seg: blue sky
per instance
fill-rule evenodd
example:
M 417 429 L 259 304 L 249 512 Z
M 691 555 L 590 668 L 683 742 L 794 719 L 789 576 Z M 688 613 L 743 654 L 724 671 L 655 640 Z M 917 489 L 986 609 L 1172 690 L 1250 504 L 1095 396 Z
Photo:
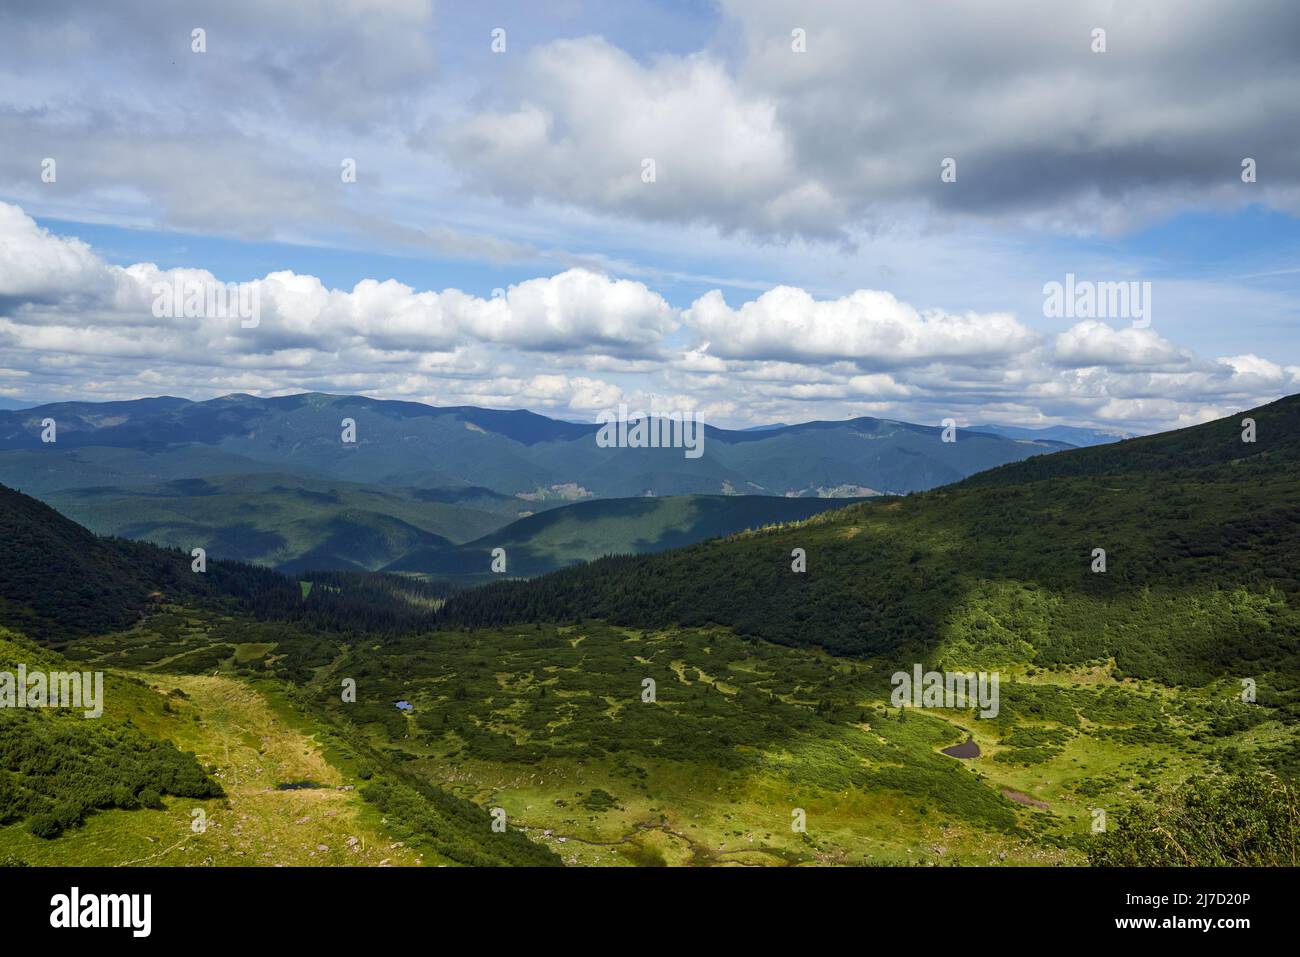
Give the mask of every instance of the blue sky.
M 1016 0 L 987 9 L 947 0 L 901 7 L 885 2 L 533 2 L 456 5 L 413 0 L 339 0 L 328 18 L 304 0 L 266 9 L 251 0 L 179 8 L 151 0 L 114 7 L 72 2 L 0 12 L 0 136 L 9 144 L 0 166 L 0 400 L 119 399 L 165 392 L 203 398 L 228 392 L 347 391 L 449 404 L 521 407 L 580 421 L 621 400 L 646 409 L 692 409 L 725 426 L 868 415 L 931 421 L 1079 424 L 1141 433 L 1227 414 L 1300 389 L 1300 195 L 1297 31 L 1300 17 L 1288 3 L 1263 1 L 1244 19 L 1225 1 L 1188 8 L 1158 0 L 1135 12 L 1103 2 L 1056 5 Z M 158 283 L 245 283 L 258 291 L 259 323 L 251 330 L 229 315 L 155 315 Z M 1129 283 L 1149 297 L 1147 315 L 1046 316 L 1043 286 L 1069 274 L 1086 283 Z M 354 159 L 355 183 L 339 174 Z

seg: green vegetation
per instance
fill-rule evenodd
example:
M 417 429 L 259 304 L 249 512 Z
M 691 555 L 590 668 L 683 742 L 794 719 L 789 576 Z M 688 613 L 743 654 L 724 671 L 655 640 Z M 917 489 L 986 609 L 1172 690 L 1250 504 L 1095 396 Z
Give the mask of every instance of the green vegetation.
M 94 533 L 144 540 L 186 551 L 203 546 L 213 558 L 258 563 L 286 570 L 375 570 L 418 548 L 443 549 L 478 537 L 518 517 L 528 504 L 506 496 L 487 496 L 483 508 L 430 500 L 416 490 L 369 486 L 335 480 L 328 481 L 273 473 L 178 480 L 160 485 L 76 488 L 44 493 L 44 500 Z
M 576 863 L 646 863 L 663 854 L 669 863 L 850 861 L 1080 862 L 1088 842 L 1092 807 L 1120 807 L 1193 774 L 1215 773 L 1223 764 L 1222 742 L 1231 741 L 1249 761 L 1262 758 L 1267 737 L 1290 733 L 1275 711 L 1242 703 L 1210 688 L 1172 696 L 1157 685 L 1075 670 L 1051 670 L 1004 663 L 1000 715 L 982 721 L 971 711 L 897 711 L 889 708 L 890 666 L 744 639 L 720 628 L 641 631 L 586 620 L 580 624 L 436 633 L 347 648 L 309 684 L 319 708 L 402 768 L 485 806 L 497 805 Z M 966 763 L 939 753 L 973 733 L 986 756 Z M 1232 732 L 1222 722 L 1226 713 L 1261 714 L 1260 723 Z M 807 808 L 813 822 L 805 836 L 789 831 L 792 808 Z M 342 703 L 336 690 L 345 675 L 357 681 L 357 703 Z M 654 702 L 643 700 L 647 677 L 654 681 Z M 399 699 L 414 704 L 409 716 L 392 706 Z
M 420 780 L 409 780 L 389 761 L 304 708 L 292 686 L 263 677 L 195 676 L 167 673 L 183 667 L 172 657 L 152 663 L 155 670 L 107 676 L 104 718 L 91 720 L 62 710 L 0 711 L 0 857 L 19 863 L 120 865 L 126 863 L 197 864 L 369 864 L 554 865 L 558 859 L 517 832 L 492 834 L 488 811 Z M 33 670 L 103 667 L 71 662 L 10 632 L 0 639 L 0 670 L 12 670 L 20 661 Z M 203 810 L 209 826 L 197 831 L 190 827 L 194 810 Z M 236 655 L 220 664 L 235 667 Z
M 1252 411 L 1261 435 L 1258 445 L 1244 445 L 1231 421 L 1173 434 L 1187 439 L 1189 454 L 1179 454 L 1181 439 L 1159 436 L 1028 460 L 938 491 L 856 505 L 791 526 L 717 539 L 664 555 L 609 558 L 532 581 L 495 584 L 453 597 L 439 614 L 449 627 L 499 626 L 538 620 L 564 622 L 592 617 L 641 628 L 725 624 L 746 635 L 792 646 L 818 645 L 836 654 L 935 662 L 949 649 L 967 659 L 1021 659 L 1042 667 L 1115 660 L 1117 674 L 1197 687 L 1220 677 L 1256 679 L 1262 700 L 1300 716 L 1300 478 L 1300 396 Z M 807 573 L 791 572 L 791 552 L 806 550 Z M 1091 572 L 1094 548 L 1107 551 L 1106 573 Z
M 483 836 L 488 819 L 483 810 L 443 792 L 426 788 L 424 793 L 406 784 L 389 780 L 379 780 L 364 786 L 362 796 L 384 813 L 395 833 L 403 837 L 412 847 L 427 848 L 449 861 L 469 866 L 557 866 L 560 862 L 553 854 L 514 831 L 503 832 L 495 842 Z
M 723 496 L 695 495 L 601 500 L 576 503 L 523 518 L 458 548 L 430 547 L 415 550 L 387 567 L 388 571 L 417 572 L 435 577 L 473 576 L 482 581 L 490 581 L 491 550 L 504 547 L 508 556 L 508 573 L 513 577 L 528 577 L 613 554 L 639 554 L 663 551 L 746 529 L 799 520 L 845 505 L 844 499 L 794 498 L 748 495 Z
M 82 823 L 91 812 L 113 808 L 127 809 L 159 807 L 163 795 L 202 798 L 221 797 L 222 790 L 191 754 L 180 751 L 171 744 L 138 730 L 129 721 L 86 719 L 82 711 L 57 709 L 18 710 L 0 709 L 0 825 L 23 822 L 36 837 L 52 838 Z M 20 661 L 32 671 L 72 671 L 72 663 L 0 629 L 0 669 L 14 674 Z
M 221 796 L 221 788 L 206 775 L 193 756 L 126 726 L 107 726 L 78 720 L 80 716 L 57 720 L 20 712 L 0 717 L 0 824 L 24 820 L 33 834 L 49 839 L 82 822 L 90 811 L 109 808 L 159 807 L 162 795 L 202 798 Z
M 78 667 L 111 670 L 113 711 L 87 733 L 71 716 L 23 715 L 0 740 L 0 754 L 14 753 L 3 793 L 22 806 L 0 830 L 0 858 L 24 861 L 168 862 L 709 865 L 1294 863 L 1300 708 L 1300 482 L 1300 400 L 1290 399 L 1254 411 L 1261 442 L 1243 446 L 1226 424 L 1022 463 L 936 492 L 859 504 L 793 525 L 730 536 L 661 555 L 606 559 L 537 579 L 454 593 L 392 576 L 312 573 L 309 588 L 266 570 L 218 562 L 196 577 L 183 554 L 91 536 L 27 497 L 0 489 L 0 525 L 17 533 L 0 571 L 0 620 L 31 628 L 46 647 L 17 642 L 13 654 L 35 661 L 55 647 Z M 973 709 L 893 708 L 891 674 L 919 663 L 932 670 L 999 672 L 999 713 L 983 719 Z M 64 819 L 49 802 L 67 785 L 91 813 L 55 839 L 32 834 Z M 219 827 L 191 837 L 171 794 L 208 808 Z M 562 551 L 572 540 L 562 518 L 539 517 L 536 539 Z M 981 754 L 960 760 L 942 751 L 971 739 Z M 807 551 L 807 573 L 790 570 L 792 549 Z M 1096 547 L 1107 549 L 1106 573 L 1090 570 Z M 491 808 L 506 811 L 506 831 L 491 829 Z M 1096 810 L 1108 812 L 1110 830 L 1092 833 Z M 677 505 L 650 509 L 652 525 Z M 215 782 L 226 798 L 196 793 Z
M 1300 864 L 1300 791 L 1271 775 L 1252 774 L 1225 780 L 1192 780 L 1122 814 L 1114 827 L 1098 837 L 1088 852 L 1090 863 L 1104 866 L 1271 866 L 1294 867 Z

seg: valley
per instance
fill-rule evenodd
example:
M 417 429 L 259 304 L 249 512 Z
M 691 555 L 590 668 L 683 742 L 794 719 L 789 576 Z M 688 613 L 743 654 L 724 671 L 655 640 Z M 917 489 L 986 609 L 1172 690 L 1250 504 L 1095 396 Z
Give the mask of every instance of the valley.
M 195 576 L 184 553 L 93 535 L 31 498 L 0 489 L 0 521 L 12 546 L 0 558 L 0 609 L 17 654 L 108 673 L 109 725 L 86 733 L 141 735 L 139 749 L 181 769 L 174 794 L 86 784 L 64 799 L 44 785 L 24 787 L 22 748 L 0 753 L 0 784 L 9 783 L 0 854 L 24 862 L 315 863 L 785 866 L 848 865 L 1077 865 L 1128 861 L 1162 812 L 1193 820 L 1202 806 L 1268 807 L 1267 832 L 1221 814 L 1196 853 L 1229 863 L 1293 847 L 1293 782 L 1300 771 L 1300 515 L 1295 506 L 1300 400 L 1292 398 L 1251 411 L 1270 443 L 1243 449 L 1232 421 L 1015 463 L 927 493 L 880 497 L 757 527 L 759 512 L 740 513 L 751 527 L 657 554 L 625 555 L 444 594 L 420 577 L 325 571 L 297 578 L 217 559 Z M 997 706 L 930 707 L 892 700 L 895 672 L 998 673 Z M 529 540 L 560 548 L 575 536 L 561 508 L 522 520 Z M 628 500 L 576 503 L 594 516 L 581 527 L 617 539 Z M 1189 835 L 1142 854 L 1186 855 Z M 56 713 L 21 717 L 64 729 L 75 719 Z M 680 499 L 643 504 L 659 521 Z M 210 827 L 191 833 L 189 814 L 200 806 Z M 1099 543 L 1108 551 L 1104 573 L 1091 554 Z M 41 589 L 51 579 L 66 587 L 58 599 Z M 719 508 L 752 500 L 716 496 Z
M 488 808 L 504 808 L 509 824 L 569 864 L 634 865 L 659 864 L 1080 864 L 1086 862 L 1095 808 L 1118 812 L 1194 774 L 1221 773 L 1258 760 L 1289 737 L 1287 722 L 1256 718 L 1226 687 L 1205 689 L 1189 699 L 1153 683 L 1114 678 L 1113 662 L 1084 668 L 1040 669 L 1002 661 L 1004 714 L 991 722 L 970 711 L 890 708 L 887 666 L 746 640 L 720 628 L 646 632 L 601 624 L 428 634 L 373 644 L 316 649 L 310 679 L 299 688 L 270 677 L 293 640 L 217 646 L 211 656 L 196 655 L 229 625 L 185 614 L 190 632 L 181 653 L 142 630 L 132 637 L 131 673 L 162 694 L 184 692 L 175 716 L 146 727 L 215 765 L 229 801 L 208 811 L 222 843 L 190 839 L 169 854 L 207 854 L 194 862 L 221 863 L 248 855 L 250 836 L 264 829 L 262 863 L 362 863 L 344 843 L 353 836 L 394 863 L 421 863 L 389 847 L 410 834 L 375 822 L 373 808 L 339 786 L 414 777 L 480 808 L 484 839 L 490 841 Z M 12 855 L 38 847 L 76 855 L 128 818 L 132 837 L 106 853 L 133 855 L 164 821 L 183 836 L 187 822 L 177 813 L 109 811 L 69 841 L 9 840 Z M 121 637 L 75 641 L 64 652 L 81 667 L 108 667 L 124 659 Z M 982 756 L 966 762 L 940 753 L 973 735 Z M 357 702 L 345 704 L 338 691 L 345 676 L 357 681 Z M 322 787 L 278 792 L 276 784 L 307 780 Z M 790 827 L 795 808 L 805 811 L 806 830 Z M 655 701 L 643 700 L 645 678 L 655 680 Z M 180 673 L 198 667 L 213 669 L 207 676 Z

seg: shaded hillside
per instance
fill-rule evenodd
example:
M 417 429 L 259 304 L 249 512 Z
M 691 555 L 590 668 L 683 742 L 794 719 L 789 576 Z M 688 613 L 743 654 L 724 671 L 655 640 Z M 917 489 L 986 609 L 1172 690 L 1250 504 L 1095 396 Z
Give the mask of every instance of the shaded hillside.
M 126 626 L 142 612 L 156 586 L 143 570 L 126 561 L 120 548 L 57 514 L 51 507 L 0 485 L 0 538 L 5 544 L 0 550 L 0 604 L 5 622 L 18 626 L 34 637 L 51 637 L 63 628 L 72 633 Z
M 215 558 L 269 565 L 285 571 L 316 570 L 376 570 L 419 548 L 431 547 L 440 550 L 479 537 L 526 513 L 560 503 L 531 503 L 480 488 L 416 489 L 371 486 L 334 480 L 307 479 L 282 472 L 180 479 L 154 485 L 74 488 L 40 494 L 41 498 L 70 518 L 97 533 L 147 541 L 185 551 L 202 546 Z
M 508 560 L 507 571 L 511 576 L 532 576 L 607 555 L 657 552 L 764 525 L 800 520 L 843 505 L 842 500 L 756 496 L 680 496 L 601 500 L 577 503 L 523 518 L 473 542 L 454 548 L 420 548 L 387 567 L 385 571 L 417 572 L 437 576 L 483 575 L 489 571 L 493 549 L 505 548 Z
M 419 628 L 431 615 L 433 605 L 444 593 L 436 588 L 390 576 L 313 571 L 307 595 L 299 582 L 276 571 L 243 563 L 209 560 L 204 574 L 194 573 L 189 553 L 122 539 L 98 537 L 35 499 L 0 485 L 0 533 L 6 545 L 0 552 L 0 622 L 48 644 L 61 644 L 73 638 L 128 628 L 148 611 L 166 603 L 193 603 L 231 609 L 264 620 L 296 622 L 310 628 L 333 631 L 368 630 L 380 633 Z

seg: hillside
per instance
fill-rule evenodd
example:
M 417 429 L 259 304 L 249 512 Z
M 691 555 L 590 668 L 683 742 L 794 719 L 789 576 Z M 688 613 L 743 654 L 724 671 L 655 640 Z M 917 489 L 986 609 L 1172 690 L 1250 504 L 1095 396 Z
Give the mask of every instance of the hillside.
M 99 538 L 34 499 L 0 485 L 0 538 L 5 544 L 0 550 L 0 619 L 21 627 L 34 637 L 46 637 L 64 630 L 73 633 L 122 627 L 135 619 L 143 610 L 157 586 L 144 569 L 133 566 L 114 543 Z
M 446 547 L 478 537 L 517 517 L 524 510 L 520 501 L 484 492 L 466 500 L 471 504 L 435 500 L 418 490 L 369 486 L 335 480 L 312 480 L 284 474 L 264 474 L 176 480 L 155 486 L 75 488 L 43 494 L 43 499 L 63 514 L 99 534 L 144 540 L 174 548 L 204 547 L 214 556 L 286 569 L 377 569 L 416 548 L 431 546 Z
M 1122 441 L 1112 444 L 1070 451 L 1068 455 L 1040 458 L 992 469 L 971 478 L 968 484 L 1019 484 L 1046 479 L 1176 471 L 1208 470 L 1194 477 L 1210 481 L 1228 481 L 1240 475 L 1223 471 L 1224 467 L 1244 465 L 1260 471 L 1270 471 L 1300 461 L 1300 395 L 1292 395 L 1269 404 L 1197 426 Z M 1243 419 L 1255 420 L 1255 442 L 1243 442 Z
M 675 496 L 601 500 L 575 503 L 523 518 L 475 541 L 454 548 L 436 547 L 417 549 L 383 569 L 392 572 L 417 572 L 437 577 L 470 575 L 488 580 L 493 549 L 505 548 L 509 576 L 533 576 L 607 555 L 654 553 L 751 528 L 800 520 L 843 505 L 843 500 L 754 496 Z
M 233 610 L 257 620 L 300 623 L 318 632 L 366 632 L 378 634 L 407 629 L 428 618 L 442 590 L 398 577 L 344 572 L 314 572 L 310 582 L 303 583 L 271 569 L 210 558 L 203 573 L 194 572 L 190 553 L 141 542 L 96 536 L 38 500 L 0 485 L 0 532 L 6 547 L 0 550 L 0 625 L 7 625 L 45 644 L 60 647 L 77 638 L 128 628 L 167 604 L 176 603 L 212 610 Z
M 268 565 L 288 574 L 332 570 L 416 572 L 442 578 L 487 578 L 491 549 L 505 546 L 512 556 L 511 574 L 534 575 L 605 555 L 659 551 L 750 528 L 805 518 L 845 503 L 841 499 L 756 496 L 687 496 L 597 500 L 569 503 L 557 499 L 534 503 L 480 489 L 425 490 L 303 479 L 281 473 L 180 480 L 152 486 L 72 489 L 45 494 L 43 499 L 63 514 L 96 533 L 146 541 L 184 551 L 203 546 L 212 557 Z
M 487 810 L 406 773 L 394 759 L 368 747 L 343 720 L 337 726 L 298 698 L 294 687 L 334 655 L 333 644 L 363 631 L 374 639 L 428 617 L 434 603 L 415 587 L 376 577 L 326 576 L 307 587 L 267 569 L 214 561 L 202 575 L 191 571 L 189 556 L 142 543 L 97 537 L 36 500 L 0 485 L 0 671 L 5 674 L 104 671 L 103 716 L 89 721 L 77 709 L 0 707 L 0 859 L 9 863 L 115 866 L 125 864 L 375 864 L 551 865 L 559 859 L 518 832 L 493 833 Z M 281 646 L 274 675 L 263 667 L 262 657 Z M 191 830 L 193 810 L 205 812 L 208 830 Z
M 796 526 L 714 540 L 662 555 L 607 559 L 530 582 L 499 583 L 455 597 L 440 614 L 448 626 L 498 626 L 513 622 L 597 618 L 637 627 L 725 624 L 744 634 L 794 646 L 818 645 L 838 654 L 939 657 L 947 648 L 988 648 L 1041 664 L 1115 660 L 1120 673 L 1201 684 L 1219 675 L 1266 667 L 1275 674 L 1269 685 L 1294 708 L 1300 617 L 1300 436 L 1296 421 L 1300 398 L 1291 397 L 1242 415 L 1182 431 L 1027 460 L 933 492 L 854 505 Z M 1257 419 L 1260 441 L 1243 445 L 1237 422 L 1247 414 Z M 800 547 L 807 553 L 807 573 L 791 572 L 791 552 Z M 1106 572 L 1091 571 L 1095 548 L 1106 549 Z

